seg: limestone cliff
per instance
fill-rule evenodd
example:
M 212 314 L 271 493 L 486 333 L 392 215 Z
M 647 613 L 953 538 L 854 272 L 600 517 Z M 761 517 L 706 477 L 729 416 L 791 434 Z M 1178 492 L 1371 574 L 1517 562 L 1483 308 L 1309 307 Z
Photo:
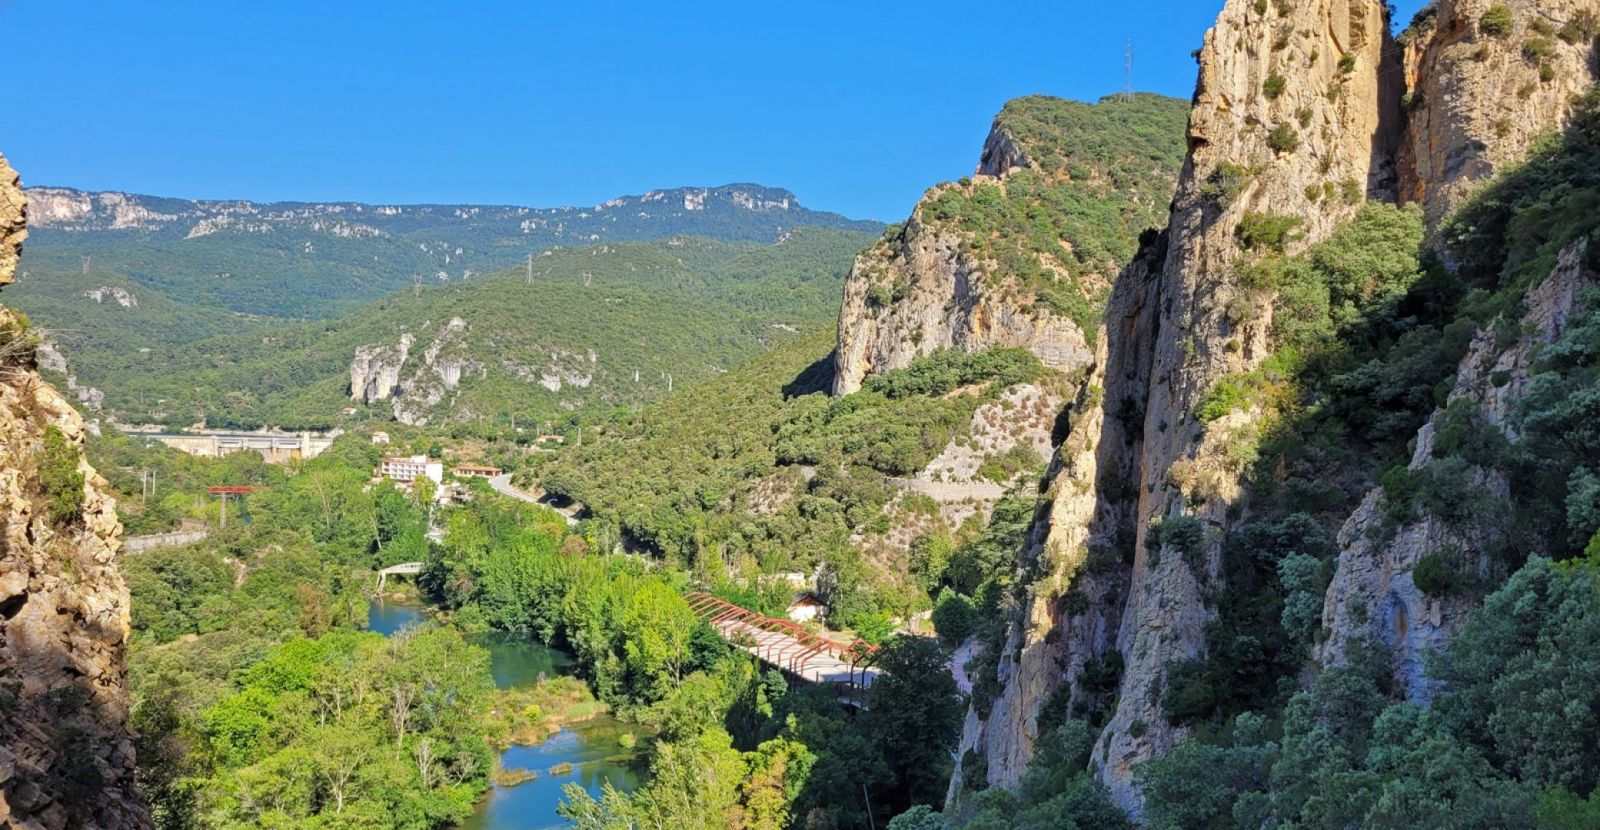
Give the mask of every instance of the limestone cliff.
M 1204 626 L 1214 613 L 1205 599 L 1220 583 L 1219 535 L 1240 497 L 1239 472 L 1223 452 L 1232 434 L 1249 429 L 1261 414 L 1252 406 L 1202 428 L 1194 416 L 1199 401 L 1222 377 L 1255 369 L 1268 356 L 1274 295 L 1245 288 L 1238 277 L 1242 265 L 1262 253 L 1248 229 L 1263 222 L 1294 229 L 1276 244 L 1288 252 L 1320 240 L 1351 217 L 1361 200 L 1392 189 L 1392 150 L 1399 133 L 1393 116 L 1401 90 L 1383 82 L 1394 57 L 1384 6 L 1372 0 L 1323 0 L 1293 4 L 1263 4 L 1231 0 L 1206 38 L 1190 127 L 1190 149 L 1169 227 L 1169 249 L 1156 293 L 1148 392 L 1143 397 L 1143 446 L 1137 461 L 1134 560 L 1117 645 L 1126 663 L 1117 706 L 1100 744 L 1103 777 L 1119 804 L 1136 812 L 1139 801 L 1131 780 L 1134 764 L 1173 747 L 1186 733 L 1168 724 L 1158 704 L 1168 662 L 1197 655 L 1204 648 Z M 1146 544 L 1151 522 L 1182 516 L 1199 517 L 1208 528 L 1202 556 L 1186 558 L 1168 544 Z
M 357 348 L 349 369 L 351 399 L 362 403 L 370 404 L 391 398 L 399 386 L 400 374 L 415 338 L 409 333 L 404 333 L 394 345 L 380 344 L 365 345 Z
M 1420 13 L 1404 36 L 1409 130 L 1398 158 L 1402 198 L 1423 204 L 1430 221 L 1437 223 L 1465 195 L 1500 169 L 1523 158 L 1534 142 L 1571 115 L 1573 102 L 1595 82 L 1593 67 L 1597 5 L 1593 0 L 1440 0 Z M 1509 28 L 1485 23 L 1485 15 L 1494 4 L 1511 10 Z
M 83 459 L 84 422 L 69 402 L 37 375 L 34 338 L 23 319 L 0 307 L 0 795 L 0 828 L 140 828 L 150 824 L 134 788 L 134 748 L 128 728 L 129 700 L 125 682 L 124 650 L 129 632 L 128 595 L 117 566 L 122 531 L 105 482 Z M 0 157 L 0 284 L 9 283 L 23 237 L 24 202 L 11 167 Z
M 930 189 L 905 225 L 895 227 L 858 258 L 846 283 L 835 363 L 835 394 L 857 391 L 866 375 L 902 367 L 941 348 L 974 352 L 997 346 L 1029 348 L 1051 369 L 1078 370 L 1092 362 L 1094 329 L 1114 276 L 1134 253 L 1138 234 L 1162 218 L 1181 157 L 1182 102 L 1142 94 L 1129 101 L 1107 99 L 1094 106 L 1038 96 L 1009 102 L 994 123 L 975 176 Z M 1041 216 L 1054 220 L 1048 226 L 1034 222 Z
M 1360 637 L 1373 636 L 1392 652 L 1395 688 L 1411 699 L 1426 702 L 1434 690 L 1422 671 L 1427 650 L 1446 648 L 1449 637 L 1477 602 L 1469 595 L 1430 595 L 1419 588 L 1415 576 L 1419 561 L 1430 555 L 1454 558 L 1450 565 L 1484 581 L 1497 582 L 1505 575 L 1490 573 L 1496 566 L 1488 552 L 1505 536 L 1507 516 L 1480 516 L 1471 521 L 1451 520 L 1419 506 L 1419 514 L 1395 527 L 1383 514 L 1386 493 L 1380 488 L 1370 492 L 1339 533 L 1340 557 L 1324 603 L 1323 621 L 1328 633 L 1317 654 L 1324 666 L 1342 660 L 1350 644 Z M 1581 294 L 1600 283 L 1595 273 L 1583 266 L 1588 242 L 1580 242 L 1563 251 L 1555 271 L 1530 291 L 1516 337 L 1508 344 L 1499 343 L 1498 326 L 1480 330 L 1460 367 L 1449 399 L 1452 406 L 1464 403 L 1513 443 L 1518 437 L 1511 418 L 1513 404 L 1526 392 L 1539 348 L 1556 342 L 1565 331 Z M 1436 462 L 1436 436 L 1448 413 L 1441 409 L 1418 432 L 1409 468 L 1417 472 Z M 1509 503 L 1510 487 L 1504 470 L 1476 466 L 1472 472 L 1475 488 L 1501 504 Z
M 1419 201 L 1435 227 L 1478 184 L 1567 120 L 1574 93 L 1593 84 L 1594 2 L 1511 3 L 1513 24 L 1480 29 L 1489 2 L 1449 1 L 1423 14 L 1400 46 L 1390 39 L 1384 4 L 1373 0 L 1319 0 L 1294 3 L 1229 0 L 1205 40 L 1189 133 L 1189 149 L 1167 227 L 1115 281 L 1084 392 L 1068 414 L 1072 427 L 1048 474 L 1050 500 L 1019 562 L 1011 630 L 997 661 L 998 695 L 978 695 L 962 736 L 961 756 L 980 755 L 989 785 L 1015 786 L 1031 758 L 1044 702 L 1065 700 L 1073 713 L 1112 707 L 1090 763 L 1118 803 L 1138 815 L 1141 798 L 1132 780 L 1135 765 L 1176 745 L 1187 732 L 1168 723 L 1160 705 L 1169 662 L 1201 655 L 1222 583 L 1220 537 L 1250 515 L 1243 465 L 1226 452 L 1257 431 L 1265 410 L 1256 402 L 1202 424 L 1198 405 L 1220 381 L 1258 369 L 1271 352 L 1276 292 L 1240 278 L 1259 259 L 1295 254 L 1347 224 L 1366 199 Z M 1350 638 L 1373 630 L 1397 649 L 1399 686 L 1425 698 L 1418 669 L 1421 650 L 1443 640 L 1464 608 L 1423 597 L 1411 581 L 1410 570 L 1422 554 L 1448 544 L 1474 551 L 1469 531 L 1424 517 L 1385 539 L 1369 531 L 1383 494 L 1374 492 L 1351 517 L 1340 539 L 1342 552 L 1324 618 L 1332 630 L 1318 657 L 1336 661 Z M 1537 345 L 1557 337 L 1583 276 L 1576 249 L 1565 252 L 1558 273 L 1530 295 L 1520 337 L 1507 345 L 1481 333 L 1456 380 L 1455 397 L 1473 400 L 1500 426 Z M 994 175 L 1030 164 L 1028 152 L 1002 136 L 988 143 L 981 172 Z M 1199 551 L 1173 549 L 1151 526 L 1180 517 L 1205 529 Z M 959 767 L 950 789 L 953 802 L 975 786 Z M 1419 434 L 1416 465 L 1427 464 L 1433 426 Z M 1493 471 L 1479 470 L 1478 486 L 1505 488 Z

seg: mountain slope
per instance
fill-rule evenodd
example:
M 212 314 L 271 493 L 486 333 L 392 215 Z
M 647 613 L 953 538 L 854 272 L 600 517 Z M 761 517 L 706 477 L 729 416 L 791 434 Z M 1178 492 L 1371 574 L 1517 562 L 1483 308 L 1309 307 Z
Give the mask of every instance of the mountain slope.
M 77 383 L 105 391 L 104 409 L 125 421 L 186 425 L 202 419 L 212 426 L 314 428 L 338 424 L 340 409 L 354 403 L 366 415 L 480 431 L 509 430 L 513 415 L 523 424 L 563 420 L 576 410 L 636 404 L 665 394 L 670 383 L 685 384 L 719 373 L 828 318 L 850 257 L 869 238 L 852 232 L 805 228 L 786 234 L 777 244 L 716 242 L 699 238 L 560 249 L 534 258 L 532 283 L 525 268 L 397 293 L 334 320 L 250 325 L 244 331 L 174 346 L 135 348 L 133 343 L 100 347 L 95 362 L 70 354 Z M 136 309 L 97 303 L 97 314 L 137 317 L 146 306 L 142 300 Z M 367 378 L 386 371 L 394 374 L 381 396 Z M 393 348 L 403 340 L 415 344 L 402 366 Z M 373 365 L 372 354 L 392 354 L 389 366 Z
M 1552 780 L 1527 774 L 1524 746 L 1437 731 L 1434 720 L 1396 726 L 1438 691 L 1425 651 L 1446 647 L 1477 605 L 1536 551 L 1571 558 L 1596 530 L 1586 469 L 1547 441 L 1561 428 L 1570 440 L 1590 428 L 1567 385 L 1587 378 L 1580 335 L 1590 309 L 1579 300 L 1594 283 L 1593 99 L 1571 95 L 1593 85 L 1597 3 L 1442 2 L 1426 10 L 1401 47 L 1391 42 L 1384 4 L 1359 0 L 1290 3 L 1229 1 L 1207 37 L 1190 125 L 1189 151 L 1168 227 L 1116 281 L 1104 321 L 1104 345 L 1047 480 L 1051 493 L 1017 561 L 1009 631 L 979 648 L 999 657 L 980 667 L 952 804 L 980 805 L 990 784 L 1028 792 L 1043 776 L 1092 774 L 1121 808 L 1156 825 L 1383 826 L 1396 802 L 1430 786 L 1415 766 L 1365 749 L 1429 741 L 1434 754 L 1482 761 L 1482 772 L 1442 775 L 1455 786 L 1516 790 L 1475 819 L 1451 811 L 1485 792 L 1431 793 L 1430 812 L 1463 817 L 1463 826 L 1505 826 L 1509 814 L 1529 823 L 1531 792 Z M 1064 755 L 1062 741 L 1084 741 L 1085 755 Z M 1197 781 L 1228 763 L 1226 780 Z M 1310 797 L 1349 785 L 1326 804 Z M 1479 681 L 1455 675 L 1461 695 Z M 1507 170 L 1539 146 L 1528 168 Z M 1469 200 L 1497 172 L 1502 181 Z
M 329 318 L 422 280 L 432 284 L 503 269 L 551 247 L 652 240 L 690 234 L 725 241 L 773 242 L 787 231 L 804 225 L 871 233 L 880 225 L 804 208 L 788 191 L 755 185 L 730 185 L 714 188 L 682 188 L 614 199 L 598 206 L 543 209 L 511 206 L 201 201 L 45 187 L 29 188 L 35 218 L 32 242 L 21 265 L 19 302 L 29 302 L 33 277 L 43 277 L 37 291 L 48 295 L 51 280 L 62 274 L 86 272 L 103 282 L 162 293 L 185 307 L 215 309 L 263 316 Z

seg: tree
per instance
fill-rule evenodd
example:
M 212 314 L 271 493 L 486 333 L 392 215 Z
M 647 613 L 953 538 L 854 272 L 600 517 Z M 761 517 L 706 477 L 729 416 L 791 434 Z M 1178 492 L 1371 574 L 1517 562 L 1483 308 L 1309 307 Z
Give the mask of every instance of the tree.
M 890 769 L 895 782 L 887 797 L 885 806 L 899 810 L 918 804 L 941 803 L 952 767 L 951 756 L 957 742 L 965 704 L 948 667 L 947 657 L 933 639 L 900 635 L 883 650 L 876 664 L 881 671 L 867 695 L 867 709 L 861 716 L 862 729 Z

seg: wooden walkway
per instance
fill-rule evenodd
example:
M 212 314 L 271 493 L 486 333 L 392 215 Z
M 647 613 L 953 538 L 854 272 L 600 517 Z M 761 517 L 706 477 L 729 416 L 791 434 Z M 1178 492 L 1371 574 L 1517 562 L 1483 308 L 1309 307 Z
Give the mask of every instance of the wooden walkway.
M 696 614 L 703 619 L 723 638 L 767 664 L 806 682 L 835 684 L 844 702 L 860 706 L 858 693 L 870 687 L 881 672 L 871 666 L 879 651 L 878 647 L 860 640 L 844 643 L 813 633 L 791 620 L 766 617 L 702 592 L 692 592 L 685 597 Z

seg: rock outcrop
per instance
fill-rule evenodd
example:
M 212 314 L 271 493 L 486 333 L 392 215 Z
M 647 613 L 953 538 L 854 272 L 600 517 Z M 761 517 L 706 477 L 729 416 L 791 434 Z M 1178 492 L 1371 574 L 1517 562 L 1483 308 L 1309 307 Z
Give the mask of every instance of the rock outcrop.
M 1337 569 L 1324 601 L 1323 622 L 1329 634 L 1318 650 L 1319 661 L 1327 666 L 1342 660 L 1353 641 L 1372 636 L 1392 653 L 1394 687 L 1411 699 L 1426 703 L 1435 690 L 1424 674 L 1424 659 L 1429 649 L 1441 650 L 1476 602 L 1466 595 L 1431 596 L 1420 590 L 1414 577 L 1419 562 L 1428 554 L 1450 556 L 1451 566 L 1487 580 L 1495 565 L 1488 553 L 1508 529 L 1499 525 L 1507 516 L 1482 516 L 1471 522 L 1452 521 L 1419 507 L 1421 515 L 1396 527 L 1383 516 L 1384 490 L 1371 491 L 1340 531 Z M 1499 344 L 1496 326 L 1480 331 L 1459 368 L 1449 402 L 1464 402 L 1512 443 L 1519 437 L 1511 421 L 1512 407 L 1527 391 L 1539 347 L 1555 343 L 1565 332 L 1580 296 L 1600 283 L 1600 277 L 1583 266 L 1588 243 L 1580 242 L 1563 251 L 1554 272 L 1530 291 L 1517 336 L 1509 345 Z M 1416 472 L 1435 462 L 1435 438 L 1446 413 L 1441 409 L 1418 432 L 1409 468 Z M 1504 470 L 1474 467 L 1474 489 L 1505 505 L 1510 499 L 1510 485 Z
M 18 316 L 0 307 L 0 567 L 0 826 L 19 830 L 79 828 L 140 828 L 150 826 L 134 785 L 134 749 L 128 726 L 129 703 L 124 652 L 129 632 L 128 594 L 115 561 L 121 546 L 121 528 L 106 483 L 82 458 L 85 423 L 70 403 L 37 375 L 33 335 Z M 0 284 L 9 283 L 24 233 L 24 203 L 12 168 L 0 157 Z
M 1032 758 L 1042 704 L 1064 696 L 1074 711 L 1114 705 L 1090 762 L 1117 802 L 1137 817 L 1142 801 L 1132 776 L 1138 763 L 1172 749 L 1187 733 L 1168 722 L 1160 705 L 1168 663 L 1201 655 L 1222 583 L 1220 537 L 1250 514 L 1243 467 L 1227 453 L 1264 415 L 1258 401 L 1203 424 L 1196 410 L 1219 381 L 1258 369 L 1271 352 L 1276 295 L 1239 277 L 1257 258 L 1295 253 L 1329 237 L 1369 199 L 1419 201 L 1435 227 L 1477 185 L 1566 121 L 1574 94 L 1592 85 L 1595 1 L 1511 2 L 1513 26 L 1488 35 L 1478 26 L 1490 0 L 1446 0 L 1422 16 L 1401 45 L 1392 41 L 1384 4 L 1375 0 L 1316 0 L 1294 3 L 1229 0 L 1205 40 L 1189 132 L 1189 149 L 1167 227 L 1116 280 L 1099 337 L 1084 392 L 1068 414 L 1072 426 L 1047 475 L 1051 496 L 1019 561 L 1011 630 L 997 661 L 1000 694 L 976 702 L 964 729 L 960 755 L 982 754 L 989 785 L 1014 786 Z M 1342 552 L 1323 618 L 1331 631 L 1317 656 L 1336 662 L 1352 639 L 1372 632 L 1396 650 L 1398 686 L 1425 700 L 1420 654 L 1445 639 L 1466 607 L 1422 596 L 1410 577 L 1418 558 L 1441 547 L 1481 548 L 1471 531 L 1426 516 L 1385 537 L 1369 530 L 1379 520 L 1382 492 L 1366 497 L 1339 535 Z M 1579 287 L 1593 280 L 1574 249 L 1564 252 L 1558 272 L 1530 295 L 1520 338 L 1498 346 L 1492 333 L 1480 335 L 1457 378 L 1453 399 L 1468 398 L 1501 428 L 1538 345 L 1557 337 Z M 992 136 L 980 173 L 1001 175 L 1033 165 L 1026 147 Z M 1152 524 L 1181 518 L 1205 528 L 1200 550 L 1178 551 L 1151 534 Z M 849 350 L 841 325 L 840 372 L 901 359 L 884 348 Z M 1428 464 L 1434 426 L 1420 432 L 1414 465 Z M 1491 492 L 1507 488 L 1499 473 L 1480 469 L 1477 484 Z M 967 789 L 962 763 L 950 788 L 953 802 Z M 1107 666 L 1122 665 L 1121 677 L 1106 688 Z
M 866 375 L 896 369 L 941 349 L 956 349 L 971 353 L 994 347 L 1022 347 L 1034 352 L 1049 367 L 1066 371 L 1087 366 L 1091 356 L 1086 335 L 1072 320 L 1043 309 L 1023 306 L 1003 291 L 986 289 L 985 265 L 964 251 L 961 233 L 925 222 L 915 215 L 898 235 L 880 241 L 858 259 L 847 282 L 836 362 L 834 393 L 842 395 L 857 391 Z M 886 302 L 874 291 L 888 284 L 903 294 Z
M 394 345 L 376 344 L 358 347 L 350 365 L 350 393 L 352 400 L 367 404 L 390 399 L 399 387 L 400 374 L 414 342 L 413 334 L 403 333 Z
M 1409 131 L 1398 158 L 1402 198 L 1422 204 L 1430 221 L 1436 225 L 1466 194 L 1506 165 L 1521 160 L 1536 141 L 1571 115 L 1574 101 L 1594 84 L 1595 0 L 1439 0 L 1418 16 L 1404 36 Z M 1511 10 L 1509 29 L 1484 24 L 1486 12 L 1495 4 Z
M 1092 105 L 1037 96 L 1008 102 L 990 130 L 975 177 L 931 188 L 905 224 L 894 228 L 858 258 L 846 282 L 835 362 L 834 394 L 858 391 L 865 376 L 905 367 L 916 359 L 947 348 L 974 353 L 994 347 L 1020 347 L 1031 351 L 1048 367 L 1073 373 L 1092 363 L 1094 330 L 1114 275 L 1132 258 L 1139 233 L 1163 217 L 1181 156 L 1182 102 L 1143 94 L 1130 101 L 1108 100 Z M 1111 221 L 1058 205 L 1097 200 L 1119 216 Z M 1027 226 L 1026 215 L 1055 211 L 1059 220 L 1049 231 Z

